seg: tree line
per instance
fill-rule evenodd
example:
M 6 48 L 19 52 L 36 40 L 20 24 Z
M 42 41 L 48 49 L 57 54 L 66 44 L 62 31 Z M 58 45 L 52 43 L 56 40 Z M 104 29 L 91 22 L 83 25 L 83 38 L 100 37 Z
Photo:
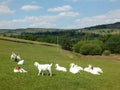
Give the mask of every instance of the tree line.
M 62 49 L 73 51 L 84 55 L 100 55 L 104 54 L 108 55 L 110 53 L 120 53 L 120 34 L 114 34 L 116 35 L 108 34 L 104 35 L 93 33 L 88 33 L 76 30 L 68 30 L 64 31 L 50 31 L 42 32 L 32 33 L 24 32 L 17 36 L 10 36 L 13 37 L 21 38 L 23 39 L 36 41 L 43 42 L 58 44 L 60 45 Z

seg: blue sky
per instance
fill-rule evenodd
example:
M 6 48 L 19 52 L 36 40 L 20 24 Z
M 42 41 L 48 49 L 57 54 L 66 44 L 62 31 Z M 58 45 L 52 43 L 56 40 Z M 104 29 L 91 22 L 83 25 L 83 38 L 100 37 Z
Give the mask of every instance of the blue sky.
M 97 25 L 101 24 L 105 24 L 117 22 L 120 22 L 120 0 L 0 0 L 0 29 L 7 29 L 26 28 L 61 28 L 65 29 L 82 28 Z

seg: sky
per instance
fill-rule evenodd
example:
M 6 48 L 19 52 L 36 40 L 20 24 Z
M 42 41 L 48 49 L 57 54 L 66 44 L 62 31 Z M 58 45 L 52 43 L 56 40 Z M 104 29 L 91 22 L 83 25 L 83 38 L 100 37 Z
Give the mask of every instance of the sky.
M 93 26 L 103 24 L 108 24 L 118 22 L 120 22 L 120 0 L 0 0 L 0 29 L 9 29 L 28 28 L 50 28 L 69 29 L 76 29 Z

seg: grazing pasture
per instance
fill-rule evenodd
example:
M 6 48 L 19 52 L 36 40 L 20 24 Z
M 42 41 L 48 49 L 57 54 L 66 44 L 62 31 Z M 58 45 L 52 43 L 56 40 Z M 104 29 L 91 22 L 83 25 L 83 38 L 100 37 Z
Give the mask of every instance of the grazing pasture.
M 86 56 L 76 55 L 75 53 L 66 51 L 56 47 L 46 46 L 34 44 L 20 43 L 2 40 L 0 40 L 0 90 L 120 90 L 120 55 L 102 56 Z M 103 72 L 103 74 L 99 75 L 93 75 L 89 73 L 83 71 L 79 71 L 81 72 L 75 75 L 69 72 L 70 64 L 70 63 L 74 63 L 84 68 L 89 64 L 93 64 L 91 65 L 102 68 Z M 17 62 L 12 61 L 10 57 L 10 56 L 13 51 L 17 54 L 19 54 L 24 61 L 24 65 L 19 66 L 23 68 L 28 72 L 26 73 L 14 73 L 13 70 L 17 65 Z M 53 64 L 52 66 L 52 70 L 53 76 L 47 76 L 47 72 L 45 70 L 45 75 L 44 76 L 40 75 L 38 77 L 38 69 L 34 66 L 34 62 L 38 62 L 41 64 Z M 66 67 L 67 71 L 68 72 L 60 72 L 56 70 L 55 69 L 55 65 L 56 63 L 61 65 L 62 66 Z

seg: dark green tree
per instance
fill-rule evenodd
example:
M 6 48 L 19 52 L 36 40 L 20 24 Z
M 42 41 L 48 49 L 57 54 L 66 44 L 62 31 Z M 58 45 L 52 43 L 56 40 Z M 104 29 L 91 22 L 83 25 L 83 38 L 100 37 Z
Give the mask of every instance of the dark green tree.
M 72 43 L 70 38 L 68 37 L 70 36 L 63 36 L 63 37 L 59 39 L 59 44 L 60 44 L 62 49 L 68 50 L 72 50 Z
M 111 36 L 106 42 L 105 45 L 105 49 L 108 50 L 109 50 L 113 53 L 120 53 L 120 35 L 115 35 Z

